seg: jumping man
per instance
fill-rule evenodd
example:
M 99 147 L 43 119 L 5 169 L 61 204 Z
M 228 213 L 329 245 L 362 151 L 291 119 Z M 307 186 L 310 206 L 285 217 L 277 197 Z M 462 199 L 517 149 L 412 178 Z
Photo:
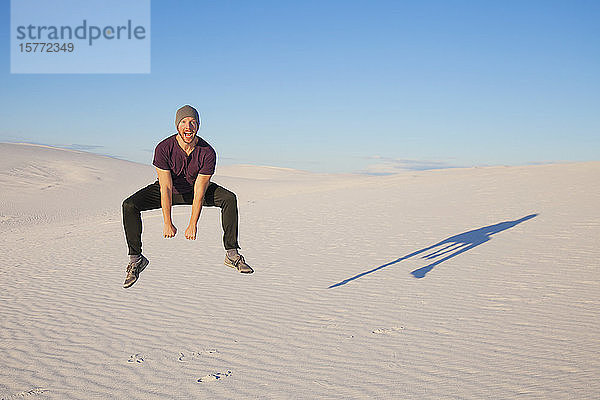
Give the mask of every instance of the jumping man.
M 198 220 L 203 206 L 215 206 L 221 208 L 221 220 L 224 233 L 223 242 L 226 251 L 225 265 L 236 269 L 242 273 L 252 273 L 253 269 L 246 263 L 243 256 L 238 253 L 238 217 L 237 200 L 234 193 L 210 181 L 216 167 L 216 152 L 206 141 L 196 135 L 201 123 L 197 110 L 187 104 L 176 112 L 175 124 L 178 133 L 168 137 L 158 144 L 155 149 L 153 164 L 156 168 L 158 178 L 156 182 L 141 189 L 123 202 L 123 222 L 130 260 L 127 269 L 127 275 L 123 286 L 127 288 L 133 285 L 150 261 L 142 255 L 142 245 L 141 241 L 142 229 L 141 211 L 162 208 L 164 222 L 163 235 L 166 239 L 176 236 L 177 228 L 172 224 L 171 211 L 172 205 L 192 205 L 191 216 L 184 237 L 189 240 L 196 240 Z

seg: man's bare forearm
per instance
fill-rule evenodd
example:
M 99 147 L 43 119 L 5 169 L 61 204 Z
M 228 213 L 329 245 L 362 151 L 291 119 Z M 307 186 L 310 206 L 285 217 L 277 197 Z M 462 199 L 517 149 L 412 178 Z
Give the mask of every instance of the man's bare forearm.
M 199 175 L 196 180 L 194 187 L 194 199 L 192 205 L 192 209 L 189 226 L 196 226 L 200 216 L 204 197 L 207 188 L 210 182 L 210 176 Z
M 172 195 L 173 187 L 171 175 L 170 171 L 160 169 L 156 167 L 160 189 L 161 199 L 161 205 L 163 216 L 165 226 L 172 226 L 171 212 L 172 200 Z
M 195 193 L 193 202 L 192 206 L 192 210 L 190 220 L 190 225 L 197 225 L 201 212 L 203 199 L 203 194 L 200 196 L 196 196 L 196 193 Z
M 163 215 L 164 223 L 169 225 L 172 224 L 171 212 L 172 202 L 172 188 L 165 186 L 160 186 L 161 200 L 161 206 Z

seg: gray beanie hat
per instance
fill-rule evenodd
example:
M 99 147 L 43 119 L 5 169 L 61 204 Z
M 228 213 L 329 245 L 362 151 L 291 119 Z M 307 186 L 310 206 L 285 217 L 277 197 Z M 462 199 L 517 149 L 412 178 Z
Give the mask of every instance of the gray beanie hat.
M 196 109 L 189 105 L 186 105 L 177 110 L 176 115 L 175 121 L 176 129 L 181 120 L 187 117 L 193 117 L 198 123 L 198 127 L 200 127 L 201 121 L 198 113 Z

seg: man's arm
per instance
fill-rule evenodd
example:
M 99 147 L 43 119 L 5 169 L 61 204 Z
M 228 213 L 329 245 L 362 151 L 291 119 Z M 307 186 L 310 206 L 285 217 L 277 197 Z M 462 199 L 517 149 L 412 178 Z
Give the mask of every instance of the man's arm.
M 172 192 L 173 186 L 171 174 L 169 170 L 164 170 L 156 167 L 160 187 L 161 199 L 161 205 L 164 221 L 163 236 L 166 238 L 174 237 L 177 231 L 176 227 L 172 223 L 171 215 L 172 197 Z
M 210 182 L 211 175 L 203 175 L 199 174 L 196 179 L 194 186 L 194 196 L 191 215 L 189 224 L 186 230 L 185 235 L 186 239 L 194 240 L 196 239 L 197 225 L 201 212 L 203 199 L 207 188 Z

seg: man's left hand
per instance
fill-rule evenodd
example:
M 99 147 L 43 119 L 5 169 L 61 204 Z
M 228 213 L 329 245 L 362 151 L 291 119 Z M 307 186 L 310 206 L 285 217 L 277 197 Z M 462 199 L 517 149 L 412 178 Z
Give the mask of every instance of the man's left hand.
M 197 227 L 194 225 L 189 225 L 186 230 L 185 233 L 185 238 L 191 240 L 195 240 L 196 238 Z

